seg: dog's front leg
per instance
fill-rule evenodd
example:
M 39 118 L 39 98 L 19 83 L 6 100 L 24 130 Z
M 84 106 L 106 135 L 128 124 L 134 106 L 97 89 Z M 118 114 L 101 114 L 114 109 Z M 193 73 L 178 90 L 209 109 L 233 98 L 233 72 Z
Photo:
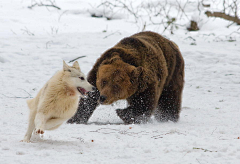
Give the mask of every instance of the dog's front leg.
M 20 142 L 30 142 L 30 139 L 32 135 L 32 133 L 35 127 L 34 121 L 36 113 L 36 111 L 34 110 L 30 110 L 29 121 L 28 125 L 28 129 L 25 135 L 23 140 Z
M 41 112 L 39 112 L 36 114 L 35 123 L 35 128 L 36 126 L 35 133 L 38 134 L 43 134 L 45 129 L 44 129 L 46 121 L 45 115 Z

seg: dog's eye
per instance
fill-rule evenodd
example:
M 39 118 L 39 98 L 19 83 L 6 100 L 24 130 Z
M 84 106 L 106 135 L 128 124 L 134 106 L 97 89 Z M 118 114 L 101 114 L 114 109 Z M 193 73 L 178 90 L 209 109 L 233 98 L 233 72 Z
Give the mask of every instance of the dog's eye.
M 85 80 L 85 78 L 83 77 L 79 77 L 81 80 Z

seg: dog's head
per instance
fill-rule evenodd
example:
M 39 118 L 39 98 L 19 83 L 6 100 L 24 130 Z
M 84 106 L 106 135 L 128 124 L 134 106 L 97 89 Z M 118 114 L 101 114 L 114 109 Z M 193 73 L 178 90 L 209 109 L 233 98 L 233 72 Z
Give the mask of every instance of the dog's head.
M 76 60 L 73 64 L 73 66 L 68 66 L 63 60 L 63 68 L 64 76 L 64 80 L 68 86 L 67 87 L 73 88 L 77 89 L 80 94 L 81 97 L 85 96 L 87 93 L 87 92 L 95 90 L 95 86 L 94 88 L 87 80 L 86 76 L 82 73 L 79 65 L 77 61 Z

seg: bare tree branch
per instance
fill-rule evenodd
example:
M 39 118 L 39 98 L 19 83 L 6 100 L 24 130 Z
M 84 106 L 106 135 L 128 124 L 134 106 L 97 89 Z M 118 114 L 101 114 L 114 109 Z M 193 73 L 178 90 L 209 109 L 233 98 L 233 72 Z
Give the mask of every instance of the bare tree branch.
M 240 20 L 236 15 L 235 17 L 233 16 L 227 15 L 226 13 L 218 12 L 214 12 L 206 11 L 205 14 L 209 17 L 217 17 L 225 19 L 231 21 L 236 22 L 239 26 L 240 24 Z

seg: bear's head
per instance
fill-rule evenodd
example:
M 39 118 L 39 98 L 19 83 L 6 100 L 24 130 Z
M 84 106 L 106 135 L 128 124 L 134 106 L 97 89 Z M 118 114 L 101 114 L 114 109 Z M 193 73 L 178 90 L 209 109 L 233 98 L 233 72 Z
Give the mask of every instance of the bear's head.
M 116 56 L 118 57 L 113 57 L 113 58 L 102 63 L 99 68 L 97 74 L 97 79 L 96 83 L 97 87 L 100 92 L 100 103 L 103 104 L 110 104 L 116 101 L 121 99 L 125 99 L 131 96 L 138 91 L 138 79 L 143 70 L 143 67 L 136 67 L 126 63 L 122 61 L 120 57 Z

